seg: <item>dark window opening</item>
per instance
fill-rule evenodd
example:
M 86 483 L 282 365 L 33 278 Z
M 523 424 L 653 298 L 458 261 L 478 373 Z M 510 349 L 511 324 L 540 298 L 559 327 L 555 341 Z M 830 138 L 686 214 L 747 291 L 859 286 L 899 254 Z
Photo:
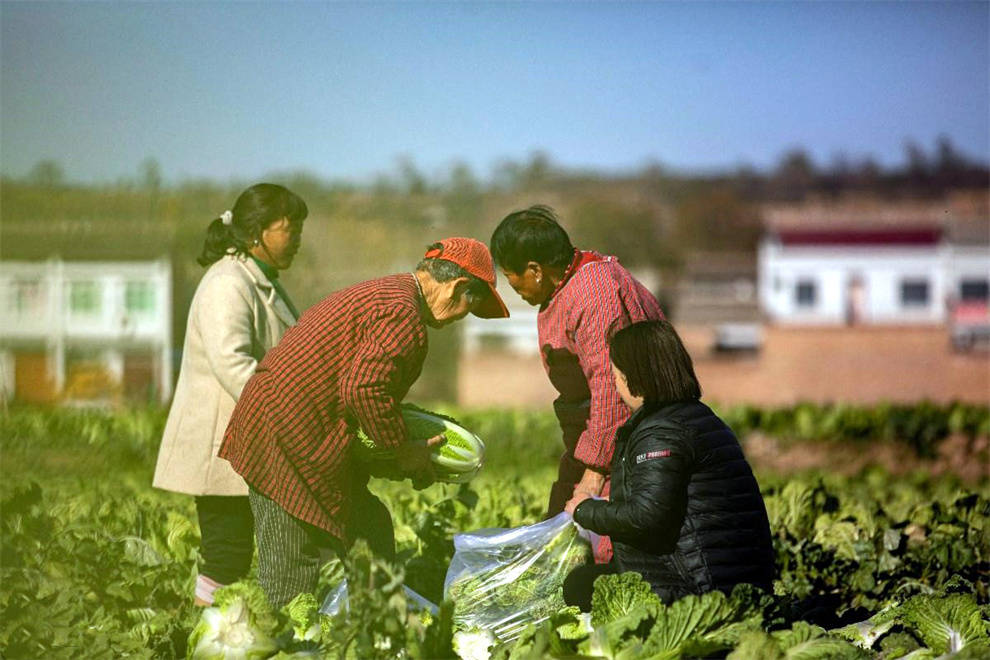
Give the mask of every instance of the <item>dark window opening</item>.
M 929 285 L 928 281 L 922 280 L 906 280 L 901 283 L 901 304 L 905 307 L 923 307 L 929 305 Z
M 960 284 L 960 300 L 964 302 L 985 302 L 990 300 L 990 281 L 977 279 L 963 280 Z
M 799 307 L 812 307 L 816 304 L 817 290 L 815 283 L 811 281 L 798 281 L 796 288 L 796 302 Z

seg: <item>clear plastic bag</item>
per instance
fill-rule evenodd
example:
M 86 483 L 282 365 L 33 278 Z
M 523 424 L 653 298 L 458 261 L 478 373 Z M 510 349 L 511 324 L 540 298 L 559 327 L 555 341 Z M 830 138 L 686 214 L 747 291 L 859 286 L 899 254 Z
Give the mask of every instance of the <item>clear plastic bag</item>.
M 491 633 L 497 642 L 508 642 L 517 638 L 527 624 L 544 620 L 564 606 L 562 587 L 564 579 L 572 569 L 589 561 L 591 549 L 586 539 L 582 537 L 570 514 L 563 513 L 534 525 L 508 529 L 494 528 L 454 535 L 455 552 L 445 578 L 444 597 L 454 602 L 454 623 L 460 630 L 481 630 Z
M 330 616 L 334 616 L 342 610 L 346 611 L 348 606 L 348 599 L 347 582 L 345 578 L 341 583 L 328 594 L 319 610 L 320 613 Z M 406 586 L 402 586 L 410 608 L 417 610 L 426 610 L 433 614 L 438 613 L 438 606 Z

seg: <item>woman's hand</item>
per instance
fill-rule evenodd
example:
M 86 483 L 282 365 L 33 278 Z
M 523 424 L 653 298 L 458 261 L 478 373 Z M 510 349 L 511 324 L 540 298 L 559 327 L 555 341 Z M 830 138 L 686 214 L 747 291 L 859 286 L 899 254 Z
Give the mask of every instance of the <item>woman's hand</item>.
M 574 496 L 581 492 L 585 493 L 591 497 L 598 497 L 604 488 L 605 482 L 605 475 L 590 469 L 585 469 L 580 481 L 574 486 Z
M 436 446 L 443 444 L 445 440 L 445 434 L 441 433 L 426 440 L 426 446 L 431 449 Z
M 580 503 L 592 497 L 585 491 L 579 490 L 575 490 L 574 494 L 571 499 L 566 502 L 563 510 L 573 516 L 575 510 Z
M 431 458 L 432 448 L 444 442 L 444 436 L 441 434 L 428 439 L 425 444 L 412 442 L 407 442 L 399 446 L 396 451 L 396 461 L 402 475 L 412 480 L 414 488 L 421 489 L 431 485 L 435 480 L 433 465 Z

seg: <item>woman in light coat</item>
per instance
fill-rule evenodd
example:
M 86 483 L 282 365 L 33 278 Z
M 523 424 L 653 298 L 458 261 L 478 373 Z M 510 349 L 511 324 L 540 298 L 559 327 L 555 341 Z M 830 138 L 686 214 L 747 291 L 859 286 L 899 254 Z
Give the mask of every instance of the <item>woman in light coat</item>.
M 295 322 L 299 314 L 278 281 L 278 273 L 292 265 L 308 210 L 302 199 L 282 186 L 262 182 L 245 190 L 230 209 L 210 223 L 199 264 L 209 267 L 198 286 L 190 306 L 179 378 L 160 447 L 153 486 L 195 496 L 200 529 L 203 563 L 195 586 L 196 605 L 211 605 L 215 589 L 244 577 L 250 568 L 253 549 L 254 523 L 247 495 L 247 485 L 226 461 L 215 455 L 242 389 L 265 354 Z

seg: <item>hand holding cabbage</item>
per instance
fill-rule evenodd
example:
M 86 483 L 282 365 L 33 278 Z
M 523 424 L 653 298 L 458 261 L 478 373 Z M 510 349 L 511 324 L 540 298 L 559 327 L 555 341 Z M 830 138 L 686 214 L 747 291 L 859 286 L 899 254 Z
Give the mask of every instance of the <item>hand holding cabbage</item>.
M 359 443 L 356 447 L 357 459 L 366 465 L 372 475 L 393 479 L 412 478 L 415 486 L 429 485 L 433 480 L 450 483 L 463 483 L 472 479 L 479 471 L 483 463 L 486 448 L 480 438 L 463 427 L 451 418 L 408 404 L 402 404 L 401 411 L 409 436 L 408 442 L 396 449 L 385 449 L 377 447 L 372 439 L 361 429 L 358 433 Z

